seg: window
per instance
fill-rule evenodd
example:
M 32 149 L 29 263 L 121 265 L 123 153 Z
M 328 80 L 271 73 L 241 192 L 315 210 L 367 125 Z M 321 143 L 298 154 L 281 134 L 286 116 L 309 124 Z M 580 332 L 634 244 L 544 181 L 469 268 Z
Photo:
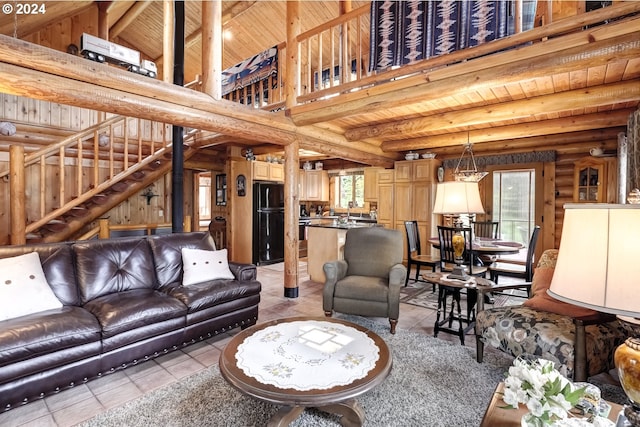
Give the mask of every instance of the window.
M 535 222 L 535 169 L 523 169 L 521 170 L 493 171 L 493 220 L 500 223 L 499 233 L 502 239 L 528 244 Z
M 211 175 L 208 173 L 198 174 L 199 192 L 198 190 L 199 200 L 199 216 L 201 220 L 211 220 Z
M 336 176 L 335 184 L 337 207 L 344 208 L 348 208 L 349 202 L 353 202 L 353 206 L 364 207 L 364 172 L 358 171 L 359 172 L 348 173 L 344 175 L 340 175 Z

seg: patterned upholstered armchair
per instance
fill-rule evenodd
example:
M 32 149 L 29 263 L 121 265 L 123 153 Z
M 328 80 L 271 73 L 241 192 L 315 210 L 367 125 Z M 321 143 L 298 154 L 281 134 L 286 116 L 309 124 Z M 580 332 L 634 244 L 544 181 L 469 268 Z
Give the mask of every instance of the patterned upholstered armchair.
M 344 249 L 344 259 L 325 263 L 323 269 L 326 277 L 323 293 L 323 309 L 326 316 L 331 316 L 333 311 L 364 316 L 383 317 L 389 318 L 392 335 L 395 331 L 399 315 L 400 287 L 404 284 L 407 272 L 406 267 L 402 264 L 403 256 L 403 237 L 400 231 L 378 227 L 348 229 L 346 235 Z
M 553 248 L 544 252 L 536 267 L 531 285 L 531 297 L 519 306 L 507 306 L 490 308 L 477 313 L 476 328 L 477 360 L 481 364 L 485 344 L 517 357 L 522 355 L 540 357 L 553 361 L 560 372 L 575 381 L 584 381 L 589 377 L 613 368 L 613 354 L 617 346 L 623 342 L 626 335 L 615 317 L 555 300 L 546 293 L 552 278 L 558 251 Z

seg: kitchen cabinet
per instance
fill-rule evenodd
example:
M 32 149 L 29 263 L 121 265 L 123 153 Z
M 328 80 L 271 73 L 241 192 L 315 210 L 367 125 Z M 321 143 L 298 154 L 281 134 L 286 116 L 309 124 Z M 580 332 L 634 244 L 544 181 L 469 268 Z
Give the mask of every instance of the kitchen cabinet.
M 617 176 L 616 175 L 616 159 L 612 157 L 594 157 L 590 156 L 579 160 L 575 162 L 574 171 L 574 202 L 583 203 L 616 203 Z
M 329 202 L 329 178 L 327 170 L 311 170 L 307 171 L 303 170 L 300 178 L 301 188 L 299 200 L 304 201 L 318 201 Z
M 395 201 L 394 192 L 394 186 L 393 182 L 386 182 L 384 183 L 380 183 L 378 187 L 377 223 L 387 228 L 393 228 L 394 208 Z
M 378 173 L 382 168 L 369 167 L 364 169 L 364 202 L 378 202 Z
M 428 238 L 436 234 L 436 222 L 432 213 L 436 182 L 436 172 L 441 162 L 434 159 L 424 159 L 409 161 L 399 161 L 395 163 L 395 170 L 393 226 L 403 234 L 406 239 L 405 221 L 417 220 L 419 236 L 423 244 L 423 251 L 430 249 L 425 246 Z M 407 258 L 406 241 L 404 258 Z
M 275 181 L 282 182 L 284 181 L 284 165 L 276 163 L 257 161 L 252 162 L 253 168 L 253 180 Z
M 308 242 L 307 251 L 307 270 L 312 281 L 324 283 L 325 279 L 325 275 L 323 269 L 324 263 L 340 259 L 343 259 L 343 249 L 346 237 L 347 229 L 343 228 L 308 226 L 307 231 Z

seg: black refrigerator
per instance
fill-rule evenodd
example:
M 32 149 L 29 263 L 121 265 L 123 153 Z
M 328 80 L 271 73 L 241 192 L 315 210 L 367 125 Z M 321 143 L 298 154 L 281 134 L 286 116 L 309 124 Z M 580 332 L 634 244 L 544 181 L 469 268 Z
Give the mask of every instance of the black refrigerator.
M 257 265 L 262 265 L 280 262 L 284 261 L 284 184 L 269 182 L 254 182 L 253 187 L 253 204 L 254 208 L 253 227 L 253 263 Z

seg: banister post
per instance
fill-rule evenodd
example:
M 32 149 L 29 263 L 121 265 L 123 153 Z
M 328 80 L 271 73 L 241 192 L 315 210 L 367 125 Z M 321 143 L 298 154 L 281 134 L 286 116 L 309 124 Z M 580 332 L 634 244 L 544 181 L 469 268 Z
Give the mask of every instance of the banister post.
M 11 145 L 10 148 L 10 162 L 9 166 L 10 188 L 10 232 L 10 241 L 12 245 L 21 245 L 26 243 L 26 200 L 25 195 L 26 191 L 25 176 L 25 162 L 24 147 Z
M 106 239 L 110 238 L 109 218 L 101 218 L 98 220 L 99 226 L 99 231 L 98 238 L 101 239 Z

